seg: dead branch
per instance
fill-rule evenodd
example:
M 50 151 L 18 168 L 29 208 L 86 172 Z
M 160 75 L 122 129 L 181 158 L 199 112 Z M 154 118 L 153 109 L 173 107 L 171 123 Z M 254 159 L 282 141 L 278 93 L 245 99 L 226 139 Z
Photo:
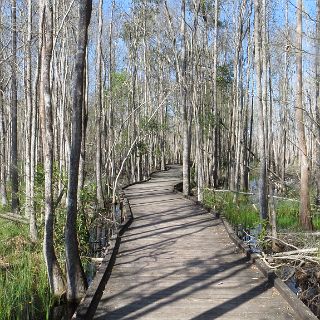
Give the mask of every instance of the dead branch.
M 312 256 L 300 255 L 287 255 L 289 256 L 270 257 L 270 259 L 288 260 L 298 261 L 302 261 L 304 260 L 315 263 L 319 263 L 320 262 L 320 258 Z
M 284 256 L 300 254 L 307 253 L 316 253 L 320 250 L 317 248 L 308 248 L 306 249 L 300 249 L 289 251 L 277 253 L 273 254 L 272 257 L 280 257 Z
M 18 214 L 8 213 L 4 214 L 0 213 L 0 217 L 4 219 L 11 220 L 9 221 L 18 222 L 24 224 L 29 224 L 28 220 L 24 217 L 17 215 Z
M 288 247 L 294 248 L 295 250 L 299 250 L 299 248 L 282 240 L 281 239 L 270 236 L 266 236 L 266 240 L 267 239 L 275 240 L 284 245 Z

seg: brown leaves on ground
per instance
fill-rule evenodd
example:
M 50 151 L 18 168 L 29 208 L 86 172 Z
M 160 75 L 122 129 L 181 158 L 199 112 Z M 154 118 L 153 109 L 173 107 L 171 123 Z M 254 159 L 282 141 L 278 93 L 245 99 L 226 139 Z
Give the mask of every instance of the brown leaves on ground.
M 26 248 L 27 247 L 32 246 L 32 244 L 31 240 L 21 235 L 18 235 L 8 240 L 8 246 L 12 248 L 16 253 L 24 251 Z
M 10 265 L 6 260 L 4 257 L 0 257 L 0 270 L 7 269 L 11 266 Z

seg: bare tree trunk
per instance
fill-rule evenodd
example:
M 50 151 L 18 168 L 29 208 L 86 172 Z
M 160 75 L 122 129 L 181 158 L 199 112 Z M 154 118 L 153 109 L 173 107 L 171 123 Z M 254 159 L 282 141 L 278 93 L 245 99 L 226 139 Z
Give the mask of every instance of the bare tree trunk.
M 52 175 L 53 175 L 53 138 L 52 115 L 51 86 L 50 88 L 50 67 L 52 55 L 53 41 L 52 31 L 53 29 L 53 15 L 51 2 L 48 0 L 40 0 L 40 33 L 42 38 L 41 49 L 41 62 L 40 85 L 40 99 L 39 101 L 43 150 L 45 178 L 45 216 L 44 239 L 43 247 L 50 287 L 52 292 L 56 296 L 61 296 L 65 291 L 65 281 L 55 253 L 54 244 L 54 215 Z
M 162 108 L 161 107 L 160 116 L 160 120 L 161 130 L 159 134 L 160 144 L 160 150 L 161 154 L 160 159 L 160 168 L 161 170 L 165 170 L 166 166 L 166 139 L 165 134 L 166 116 L 167 112 L 166 107 Z M 163 98 L 163 81 L 164 71 L 163 60 L 161 59 L 159 67 L 159 79 L 158 77 L 159 85 L 159 93 L 158 104 L 159 106 Z M 160 48 L 161 44 L 159 38 L 158 39 L 158 47 Z
M 316 204 L 320 206 L 320 99 L 320 44 L 320 0 L 317 0 L 317 11 L 316 34 L 316 48 L 315 71 L 315 75 L 316 87 L 315 94 L 316 92 L 315 100 L 315 104 L 317 127 L 317 138 L 318 138 L 316 150 L 317 167 L 316 172 L 316 183 L 317 189 L 316 200 Z
M 97 58 L 96 81 L 97 86 L 96 91 L 97 106 L 96 113 L 96 174 L 97 196 L 97 202 L 98 208 L 104 208 L 104 199 L 102 186 L 101 165 L 102 161 L 101 146 L 101 127 L 102 105 L 102 81 L 101 77 L 102 71 L 102 63 L 101 59 L 102 51 L 102 24 L 103 26 L 102 16 L 103 0 L 99 0 L 98 27 L 97 52 Z
M 296 45 L 296 70 L 297 76 L 296 99 L 296 110 L 295 112 L 298 138 L 300 159 L 300 221 L 303 228 L 307 230 L 312 230 L 313 227 L 312 224 L 310 208 L 309 189 L 309 161 L 307 155 L 307 147 L 305 134 L 305 130 L 303 108 L 302 68 L 302 0 L 297 0 L 297 12 L 296 10 L 297 21 L 296 38 L 297 36 Z
M 242 47 L 244 23 L 244 18 L 247 1 L 243 0 L 240 6 L 240 14 L 238 19 L 237 28 L 237 34 L 236 38 L 237 44 L 236 52 L 234 62 L 234 68 L 235 80 L 233 88 L 234 102 L 234 112 L 233 110 L 234 118 L 234 124 L 235 130 L 233 134 L 233 144 L 232 146 L 235 150 L 233 158 L 231 159 L 233 163 L 231 167 L 233 170 L 231 178 L 231 185 L 232 190 L 239 190 L 240 185 L 239 181 L 240 177 L 241 149 L 241 142 L 242 134 L 241 136 L 243 121 L 243 88 L 243 72 L 242 70 L 243 66 Z
M 6 184 L 7 180 L 6 173 L 6 146 L 5 123 L 4 105 L 3 94 L 3 85 L 1 80 L 0 83 L 0 138 L 0 189 L 1 205 L 6 207 L 7 203 L 7 195 Z M 0 33 L 1 33 L 3 29 L 2 24 L 2 14 L 0 14 Z M 4 59 L 3 58 L 2 51 L 3 49 L 1 45 L 0 50 L 0 60 Z M 1 65 L 0 68 L 1 75 L 3 71 Z M 0 3 L 1 4 L 0 8 L 0 12 L 2 9 L 2 4 Z
M 218 113 L 217 106 L 218 108 L 217 97 L 218 97 L 217 92 L 218 92 L 217 87 L 217 65 L 218 61 L 217 57 L 218 53 L 217 47 L 218 43 L 218 31 L 219 9 L 219 0 L 215 0 L 215 9 L 214 24 L 215 22 L 214 29 L 214 35 L 213 56 L 214 54 L 213 61 L 213 113 L 215 124 L 214 122 L 213 131 L 214 138 L 213 140 L 214 144 L 213 145 L 213 154 L 212 159 L 213 167 L 212 178 L 214 187 L 217 187 L 218 183 L 218 178 L 219 174 L 218 169 L 219 165 L 218 140 L 218 132 L 219 128 L 218 121 Z
M 273 187 L 270 183 L 269 189 L 270 187 L 270 193 L 269 191 L 270 197 L 270 216 L 271 234 L 273 239 L 272 240 L 272 248 L 274 252 L 277 248 L 277 244 L 275 240 L 276 238 L 277 240 L 277 223 L 276 210 L 275 206 L 274 193 Z
M 33 197 L 34 181 L 34 177 L 31 176 L 34 175 L 34 162 L 32 159 L 34 156 L 34 150 L 31 149 L 35 146 L 33 142 L 35 131 L 32 126 L 34 124 L 32 118 L 36 116 L 35 112 L 35 108 L 33 107 L 32 94 L 32 84 L 31 63 L 32 65 L 31 56 L 32 26 L 32 1 L 28 0 L 28 33 L 26 59 L 26 74 L 27 114 L 27 130 L 28 136 L 26 140 L 26 166 L 25 164 L 26 172 L 26 216 L 29 217 L 30 225 L 30 236 L 33 241 L 37 241 L 38 235 L 36 221 L 34 201 Z
M 285 57 L 284 63 L 285 63 L 284 85 L 283 92 L 284 101 L 283 120 L 282 150 L 281 169 L 281 175 L 282 191 L 285 192 L 286 188 L 285 180 L 286 172 L 286 159 L 287 145 L 288 123 L 288 105 L 289 105 L 288 101 L 289 81 L 288 83 L 289 65 L 289 53 L 288 51 L 290 46 L 289 39 L 289 29 L 288 22 L 289 24 L 288 11 L 288 1 L 286 1 L 286 9 L 285 13 L 286 27 L 286 37 L 287 39 Z
M 189 125 L 187 99 L 187 59 L 186 36 L 186 5 L 185 0 L 182 0 L 181 11 L 182 19 L 181 24 L 183 43 L 183 49 L 182 72 L 182 80 L 181 78 L 182 83 L 180 84 L 181 88 L 182 100 L 182 114 L 183 136 L 183 194 L 186 196 L 190 194 L 190 168 L 189 164 L 190 160 L 190 153 L 191 133 L 189 130 Z
M 17 129 L 17 25 L 16 18 L 17 20 L 16 5 L 16 0 L 12 0 L 12 59 L 11 68 L 12 72 L 11 87 L 11 176 L 12 198 L 12 202 L 11 206 L 12 208 L 12 212 L 17 213 L 19 209 L 18 183 L 18 152 Z
M 267 47 L 267 38 L 266 31 L 267 33 L 266 8 L 266 0 L 262 0 L 262 3 L 260 3 L 260 20 L 261 42 L 261 50 L 260 54 L 261 54 L 260 58 L 262 61 L 262 104 L 263 108 L 264 130 L 265 151 L 266 159 L 266 165 L 268 171 L 269 163 L 269 142 L 270 144 L 269 135 L 269 128 L 268 105 L 268 74 L 267 69 L 268 71 Z
M 250 151 L 250 132 L 251 134 L 249 118 L 251 112 L 250 111 L 251 98 L 250 97 L 250 80 L 252 68 L 251 69 L 252 63 L 252 54 L 251 56 L 252 44 L 251 37 L 248 37 L 247 52 L 248 59 L 248 63 L 246 75 L 245 106 L 245 116 L 243 132 L 243 170 L 241 184 L 244 191 L 249 191 L 249 172 L 250 156 L 251 158 Z M 251 23 L 250 22 L 251 8 L 247 20 L 247 31 L 250 35 L 250 27 Z M 252 119 L 252 113 L 251 116 Z
M 114 184 L 115 174 L 115 151 L 113 150 L 114 134 L 114 113 L 113 104 L 112 85 L 113 63 L 112 39 L 113 35 L 113 23 L 114 23 L 113 19 L 115 7 L 115 0 L 112 0 L 112 7 L 110 23 L 109 28 L 109 58 L 108 67 L 109 95 L 109 108 L 108 123 L 109 127 L 108 130 L 109 134 L 108 141 L 109 141 L 108 146 L 109 150 L 108 151 L 110 163 L 109 177 L 110 185 Z
M 86 53 L 85 70 L 85 74 L 84 95 L 84 99 L 82 115 L 82 135 L 81 150 L 79 164 L 79 170 L 78 193 L 78 209 L 80 205 L 81 207 L 80 194 L 84 187 L 85 177 L 86 173 L 85 169 L 86 165 L 85 166 L 86 156 L 86 136 L 87 132 L 88 116 L 88 86 L 89 82 L 88 53 L 88 49 Z
M 263 109 L 262 97 L 261 78 L 262 74 L 261 51 L 261 26 L 260 21 L 261 13 L 261 0 L 254 0 L 255 16 L 254 32 L 255 44 L 255 55 L 254 59 L 256 80 L 256 93 L 255 102 L 258 110 L 259 116 L 259 141 L 260 167 L 259 190 L 259 195 L 260 215 L 261 219 L 267 219 L 268 217 L 267 180 L 267 158 L 266 151 L 265 130 L 264 107 Z
M 72 112 L 72 130 L 71 147 L 69 169 L 68 189 L 67 210 L 67 217 L 65 231 L 66 265 L 67 273 L 67 300 L 77 302 L 83 297 L 87 288 L 87 284 L 86 279 L 81 262 L 79 252 L 77 236 L 77 199 L 78 185 L 79 163 L 81 149 L 82 131 L 83 88 L 84 86 L 84 76 L 86 49 L 87 45 L 88 27 L 90 22 L 92 7 L 92 0 L 79 2 L 79 17 L 77 43 L 78 45 L 75 60 L 75 67 L 73 83 Z
M 0 140 L 0 189 L 1 205 L 6 207 L 8 202 L 7 198 L 6 181 L 7 183 L 6 166 L 6 144 L 5 123 L 4 105 L 3 96 L 3 89 L 2 82 L 0 82 Z M 0 66 L 0 72 L 2 71 Z M 0 53 L 0 57 L 1 59 L 1 55 Z

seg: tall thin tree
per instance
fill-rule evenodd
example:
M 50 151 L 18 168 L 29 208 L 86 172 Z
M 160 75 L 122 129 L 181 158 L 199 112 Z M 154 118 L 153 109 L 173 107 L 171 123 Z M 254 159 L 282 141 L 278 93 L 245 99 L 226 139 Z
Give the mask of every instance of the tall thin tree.
M 296 19 L 297 19 L 296 30 L 296 72 L 297 76 L 295 112 L 300 159 L 300 222 L 303 228 L 309 230 L 313 229 L 312 224 L 310 208 L 309 183 L 309 161 L 307 153 L 307 146 L 305 134 L 305 129 L 303 105 L 303 88 L 302 81 L 303 83 L 302 48 L 302 40 L 303 36 L 302 31 L 302 20 L 303 0 L 297 0 Z
M 262 67 L 261 44 L 261 0 L 255 0 L 254 3 L 255 16 L 254 21 L 254 30 L 255 52 L 254 58 L 255 76 L 256 88 L 255 103 L 257 108 L 259 120 L 259 144 L 260 166 L 259 193 L 260 215 L 262 219 L 267 219 L 268 215 L 267 187 L 267 161 L 266 148 L 265 129 L 265 125 L 264 112 L 262 100 Z
M 42 140 L 43 144 L 42 148 L 43 152 L 45 177 L 45 215 L 44 238 L 43 247 L 49 282 L 52 293 L 57 296 L 61 296 L 65 291 L 65 283 L 62 271 L 59 264 L 55 251 L 54 244 L 54 216 L 53 193 L 53 124 L 52 105 L 51 86 L 50 71 L 53 46 L 53 8 L 50 0 L 40 0 L 39 3 L 40 10 L 41 60 L 40 83 L 40 97 L 39 102 L 41 126 Z
M 19 205 L 18 188 L 18 142 L 17 119 L 17 5 L 16 0 L 12 0 L 12 11 L 11 15 L 12 19 L 12 57 L 11 68 L 12 72 L 11 79 L 11 171 L 12 203 L 11 205 L 13 213 L 17 213 Z
M 316 33 L 316 41 L 315 48 L 316 46 L 315 67 L 315 83 L 316 87 L 315 94 L 315 108 L 316 112 L 317 130 L 317 135 L 318 139 L 316 148 L 317 170 L 316 186 L 317 186 L 316 204 L 320 206 L 320 99 L 320 44 L 320 0 L 317 0 L 317 10 Z
M 75 58 L 75 69 L 73 81 L 72 96 L 72 131 L 68 181 L 67 214 L 65 233 L 66 262 L 67 276 L 67 299 L 70 301 L 79 301 L 83 296 L 87 288 L 87 284 L 86 279 L 81 262 L 79 252 L 77 234 L 77 198 L 78 186 L 79 164 L 81 148 L 82 132 L 82 117 L 84 90 L 84 76 L 86 52 L 88 32 L 88 27 L 90 23 L 92 7 L 92 0 L 79 1 L 79 16 L 77 42 L 77 52 Z
M 183 135 L 183 193 L 186 197 L 190 192 L 190 148 L 191 140 L 189 126 L 189 116 L 190 112 L 188 112 L 187 87 L 187 45 L 186 32 L 187 34 L 186 25 L 186 1 L 182 0 L 181 5 L 181 22 L 182 44 L 181 76 L 180 83 L 180 88 L 182 101 L 181 110 L 182 117 Z
M 26 214 L 29 218 L 30 224 L 30 236 L 33 241 L 36 241 L 38 236 L 36 221 L 34 199 L 33 200 L 34 190 L 34 160 L 33 162 L 34 154 L 34 145 L 33 143 L 35 131 L 33 127 L 34 121 L 33 117 L 36 117 L 35 110 L 33 105 L 32 88 L 32 60 L 31 55 L 32 33 L 32 13 L 33 5 L 32 0 L 28 0 L 28 29 L 27 36 L 26 59 L 26 93 L 27 115 L 27 127 L 26 148 L 25 180 L 26 188 Z
M 102 148 L 101 139 L 101 132 L 102 104 L 102 50 L 102 37 L 103 19 L 102 15 L 103 5 L 103 0 L 99 0 L 98 11 L 98 29 L 97 46 L 96 50 L 97 54 L 96 69 L 96 105 L 97 103 L 96 112 L 96 181 L 97 189 L 96 187 L 97 197 L 97 202 L 98 208 L 104 208 L 104 198 L 103 194 L 101 169 L 102 161 L 102 155 L 101 146 Z
M 1 138 L 0 143 L 0 198 L 1 196 L 0 202 L 2 206 L 7 206 L 7 191 L 6 184 L 7 180 L 6 159 L 6 141 L 5 126 L 4 95 L 4 91 L 3 80 L 0 80 L 0 134 Z M 0 13 L 0 34 L 3 30 L 2 23 L 2 14 Z M 3 48 L 1 45 L 0 54 L 0 60 L 3 60 Z M 0 12 L 4 10 L 2 8 L 2 4 L 0 1 Z M 3 74 L 3 69 L 0 64 L 0 73 Z

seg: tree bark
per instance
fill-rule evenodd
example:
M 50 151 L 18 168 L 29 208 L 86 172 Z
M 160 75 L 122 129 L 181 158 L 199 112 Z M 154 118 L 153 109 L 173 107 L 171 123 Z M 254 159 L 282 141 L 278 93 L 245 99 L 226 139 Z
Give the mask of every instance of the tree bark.
M 75 60 L 75 67 L 72 94 L 72 128 L 71 147 L 69 167 L 68 184 L 67 213 L 65 232 L 66 263 L 67 277 L 67 297 L 68 301 L 78 302 L 83 296 L 87 288 L 87 284 L 86 279 L 81 262 L 79 252 L 77 236 L 77 199 L 78 185 L 79 163 L 81 149 L 82 129 L 82 119 L 84 76 L 86 48 L 87 47 L 88 27 L 90 22 L 92 7 L 92 0 L 88 0 L 79 2 L 79 17 L 77 43 L 78 45 Z
M 88 94 L 89 76 L 88 55 L 88 51 L 87 49 L 86 56 L 85 67 L 85 71 L 84 96 L 84 100 L 82 114 L 82 135 L 81 150 L 79 164 L 78 198 L 78 208 L 82 206 L 81 199 L 81 191 L 83 190 L 86 176 L 86 139 L 87 135 L 88 115 L 88 106 L 89 100 L 88 102 L 89 97 Z
M 53 194 L 53 183 L 52 179 L 53 173 L 53 138 L 52 115 L 52 106 L 50 80 L 50 67 L 52 55 L 53 43 L 53 14 L 51 2 L 48 0 L 40 0 L 40 11 L 41 59 L 40 86 L 40 97 L 39 101 L 43 151 L 45 178 L 45 215 L 44 238 L 43 248 L 51 292 L 56 296 L 60 297 L 65 291 L 65 283 L 62 272 L 57 259 L 54 246 L 54 217 Z
M 8 201 L 7 198 L 7 193 L 6 184 L 7 180 L 6 167 L 6 144 L 5 123 L 4 105 L 3 96 L 3 89 L 1 81 L 0 83 L 0 135 L 1 139 L 0 144 L 0 190 L 1 204 L 3 207 L 7 206 Z
M 97 187 L 96 191 L 97 195 L 97 205 L 100 209 L 104 207 L 104 199 L 102 186 L 101 165 L 102 161 L 101 144 L 101 128 L 102 106 L 102 81 L 101 77 L 102 73 L 102 63 L 101 59 L 102 51 L 102 27 L 103 25 L 102 16 L 103 0 L 99 0 L 98 25 L 97 51 L 97 55 L 96 82 L 96 99 L 97 103 L 96 116 L 96 183 Z
M 289 131 L 288 118 L 289 102 L 288 104 L 289 88 L 289 49 L 290 45 L 289 40 L 289 19 L 288 15 L 289 13 L 288 4 L 288 0 L 286 2 L 285 18 L 286 24 L 286 37 L 287 39 L 285 56 L 284 63 L 285 63 L 284 76 L 283 94 L 284 104 L 283 113 L 282 111 L 283 116 L 282 137 L 282 147 L 281 154 L 282 152 L 281 163 L 281 176 L 282 192 L 285 193 L 286 187 L 285 181 L 286 177 L 286 164 L 287 158 L 286 160 L 287 146 L 287 135 Z
M 12 73 L 11 80 L 11 169 L 11 177 L 12 199 L 11 207 L 13 213 L 17 213 L 19 209 L 18 183 L 18 147 L 17 134 L 18 136 L 17 127 L 17 23 L 16 0 L 12 0 L 12 56 L 11 69 Z
M 5 122 L 4 103 L 3 84 L 0 80 L 0 138 L 0 175 L 0 190 L 1 204 L 3 207 L 7 206 L 8 201 L 7 198 L 7 190 L 6 185 L 7 181 L 6 156 L 6 143 L 5 126 Z M 2 14 L 0 14 L 0 34 L 3 30 L 2 25 Z M 3 49 L 1 45 L 0 52 L 0 60 L 3 60 L 3 56 L 2 51 Z M 0 73 L 2 74 L 3 70 L 0 64 Z M 0 6 L 0 10 L 2 10 L 2 6 Z
M 310 208 L 309 187 L 309 162 L 307 154 L 307 147 L 305 133 L 305 129 L 303 109 L 302 64 L 302 0 L 297 0 L 297 5 L 296 16 L 297 20 L 296 33 L 296 72 L 297 76 L 295 116 L 296 116 L 296 122 L 298 139 L 300 159 L 300 222 L 303 228 L 307 230 L 313 230 Z
M 28 0 L 28 28 L 26 56 L 26 76 L 27 114 L 27 132 L 28 136 L 26 138 L 26 163 L 25 167 L 26 177 L 26 216 L 29 217 L 30 225 L 30 236 L 33 241 L 37 241 L 38 235 L 36 221 L 34 201 L 33 197 L 34 191 L 34 160 L 33 162 L 34 154 L 34 150 L 32 150 L 34 147 L 34 139 L 35 131 L 33 128 L 34 122 L 32 117 L 36 117 L 35 110 L 33 106 L 32 91 L 32 67 L 31 52 L 32 30 L 32 1 Z
M 266 150 L 265 131 L 265 127 L 264 110 L 262 100 L 262 90 L 261 86 L 262 82 L 262 74 L 261 51 L 261 26 L 260 21 L 261 13 L 261 0 L 254 0 L 255 18 L 254 28 L 255 50 L 254 62 L 255 66 L 255 76 L 256 88 L 255 103 L 257 108 L 259 121 L 259 144 L 260 166 L 259 189 L 259 196 L 260 216 L 263 220 L 268 218 L 268 210 L 267 187 L 267 159 Z
M 316 172 L 316 183 L 317 189 L 316 200 L 316 204 L 320 206 L 320 99 L 320 43 L 320 0 L 317 0 L 317 11 L 316 34 L 316 46 L 315 69 L 315 79 L 316 83 L 315 98 L 316 122 L 317 120 L 317 137 L 318 139 L 316 149 L 316 157 L 317 161 Z
M 185 0 L 182 0 L 181 11 L 182 19 L 181 24 L 182 34 L 183 55 L 182 62 L 182 77 L 180 85 L 181 89 L 182 105 L 181 107 L 182 111 L 183 140 L 183 192 L 184 196 L 190 195 L 190 164 L 189 166 L 190 159 L 190 155 L 191 133 L 189 130 L 189 123 L 187 99 L 187 59 L 186 36 L 186 5 Z
M 212 158 L 213 166 L 213 186 L 216 187 L 218 186 L 219 170 L 219 147 L 218 143 L 219 127 L 219 121 L 218 104 L 217 97 L 218 99 L 217 80 L 217 75 L 218 53 L 218 32 L 219 10 L 219 0 L 215 0 L 215 5 L 214 28 L 214 41 L 213 50 L 214 54 L 213 61 L 213 107 L 214 125 L 213 129 L 214 137 L 213 142 L 214 140 L 213 151 L 213 160 Z
M 115 123 L 114 119 L 115 117 L 114 112 L 113 101 L 112 86 L 113 64 L 113 47 L 112 43 L 113 37 L 113 29 L 114 19 L 113 19 L 115 7 L 115 0 L 112 0 L 112 6 L 110 22 L 109 27 L 109 52 L 108 71 L 109 93 L 109 103 L 108 126 L 108 131 L 109 135 L 108 140 L 108 153 L 109 157 L 108 161 L 110 161 L 109 166 L 108 178 L 110 182 L 109 185 L 111 185 L 114 183 L 115 175 L 115 161 L 116 155 L 113 147 L 115 137 L 114 128 L 114 123 Z

